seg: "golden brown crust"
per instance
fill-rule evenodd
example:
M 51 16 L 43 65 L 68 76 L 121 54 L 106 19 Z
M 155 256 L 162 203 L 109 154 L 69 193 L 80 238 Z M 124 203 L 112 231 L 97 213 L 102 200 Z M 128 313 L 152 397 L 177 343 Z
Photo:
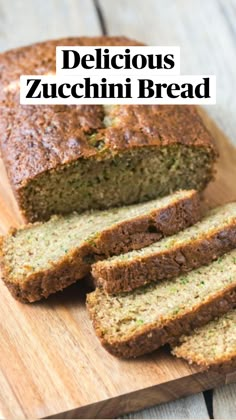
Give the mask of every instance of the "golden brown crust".
M 107 258 L 111 255 L 118 255 L 127 252 L 131 249 L 140 249 L 162 239 L 164 237 L 170 236 L 193 225 L 198 222 L 201 216 L 200 201 L 199 195 L 195 190 L 189 191 L 188 197 L 177 198 L 171 203 L 161 208 L 152 211 L 148 214 L 136 217 L 130 220 L 118 223 L 110 228 L 103 231 L 96 240 L 95 248 L 91 251 L 97 255 L 100 254 L 102 259 Z
M 83 257 L 88 255 L 89 246 L 85 244 L 78 250 L 73 250 L 67 254 L 67 256 L 63 258 L 52 268 L 28 276 L 25 280 L 19 279 L 12 280 L 8 267 L 4 263 L 4 259 L 1 260 L 2 279 L 14 297 L 24 303 L 34 302 L 47 297 L 53 293 L 62 290 L 85 276 L 89 271 L 90 265 L 86 264 Z
M 21 74 L 44 74 L 55 71 L 55 45 L 142 45 L 134 41 L 120 37 L 98 37 L 96 38 L 72 38 L 51 41 L 13 50 L 0 55 L 0 67 L 1 81 L 0 98 L 1 110 L 0 114 L 1 148 L 2 153 L 10 179 L 16 192 L 25 186 L 32 179 L 47 171 L 51 171 L 82 158 L 100 158 L 99 150 L 87 139 L 91 134 L 96 133 L 98 138 L 102 138 L 104 142 L 103 153 L 112 154 L 139 147 L 155 146 L 159 147 L 178 143 L 197 148 L 201 147 L 211 154 L 214 162 L 216 155 L 211 136 L 205 127 L 195 108 L 191 106 L 167 106 L 153 105 L 115 106 L 108 112 L 111 119 L 115 119 L 116 123 L 108 127 L 104 126 L 105 107 L 99 106 L 19 106 L 19 88 L 14 88 Z
M 186 196 L 176 198 L 172 203 L 163 207 L 141 216 L 135 217 L 129 220 L 115 224 L 109 228 L 105 229 L 93 240 L 83 244 L 79 247 L 68 252 L 66 256 L 55 263 L 50 269 L 29 275 L 24 279 L 12 278 L 9 268 L 4 260 L 4 237 L 0 238 L 0 262 L 2 270 L 3 280 L 15 298 L 24 302 L 33 302 L 65 288 L 71 284 L 82 278 L 89 273 L 92 261 L 104 258 L 134 249 L 139 249 L 152 243 L 162 238 L 177 232 L 197 222 L 201 216 L 199 196 L 197 192 L 193 190 L 188 192 Z M 21 227 L 18 230 L 22 230 L 29 229 L 33 226 L 39 226 L 43 224 L 39 222 Z M 13 236 L 18 231 L 13 229 L 9 234 Z M 57 215 L 52 218 L 58 218 Z
M 101 37 L 92 38 L 87 37 L 73 38 L 67 38 L 39 43 L 25 47 L 11 50 L 0 55 L 0 72 L 1 76 L 0 83 L 0 103 L 1 107 L 0 130 L 2 134 L 1 143 L 1 150 L 11 182 L 16 189 L 26 184 L 28 180 L 33 178 L 43 172 L 74 161 L 81 157 L 89 157 L 95 155 L 96 149 L 88 144 L 87 135 L 91 134 L 96 130 L 103 128 L 104 108 L 99 106 L 19 106 L 19 77 L 23 74 L 36 74 L 41 75 L 55 72 L 56 63 L 55 56 L 57 45 L 80 46 L 88 45 L 92 46 L 101 45 L 107 46 L 112 45 L 143 45 L 123 37 Z
M 224 372 L 226 373 L 233 370 L 236 366 L 235 328 L 236 316 L 236 309 L 234 309 L 208 323 L 204 326 L 193 331 L 192 331 L 190 335 L 180 337 L 176 344 L 172 346 L 172 354 L 177 357 L 185 359 L 191 364 L 200 367 L 205 370 L 208 369 L 215 371 Z
M 154 254 L 156 255 L 140 257 L 134 260 L 126 261 L 122 261 L 116 264 L 110 265 L 101 261 L 92 266 L 92 274 L 95 280 L 96 284 L 102 286 L 107 294 L 113 294 L 131 291 L 146 284 L 164 279 L 175 277 L 181 274 L 210 263 L 214 260 L 236 247 L 236 222 L 232 221 L 227 228 L 220 229 L 216 228 L 211 234 L 208 233 L 202 238 L 183 245 L 174 245 L 169 249 Z
M 120 36 L 109 37 L 109 36 L 100 36 L 95 37 L 69 37 L 45 41 L 22 47 L 13 49 L 0 54 L 0 64 L 1 86 L 4 88 L 10 85 L 13 87 L 13 84 L 18 82 L 20 77 L 22 74 L 37 75 L 41 75 L 49 73 L 55 73 L 56 67 L 56 46 L 121 46 L 144 45 L 144 44 L 128 38 Z M 18 101 L 18 93 L 16 96 L 14 90 L 12 89 L 6 93 L 3 88 L 0 92 L 0 103 L 13 106 L 15 106 Z M 11 104 L 8 103 L 9 99 L 11 99 Z
M 173 352 L 172 350 L 172 354 L 178 358 L 181 358 L 185 360 L 190 364 L 199 368 L 199 367 L 205 370 L 209 370 L 218 372 L 223 373 L 227 373 L 231 372 L 236 369 L 236 352 L 235 352 L 231 354 L 223 355 L 220 359 L 218 358 L 214 363 L 213 361 L 209 362 L 202 358 L 198 358 L 198 360 L 193 359 L 187 354 L 182 354 L 182 352 L 178 352 L 178 346 Z
M 227 312 L 235 306 L 236 302 L 236 286 L 234 284 L 227 287 L 224 291 L 220 291 L 203 303 L 200 303 L 195 309 L 184 314 L 178 314 L 173 318 L 167 321 L 160 326 L 156 327 L 155 324 L 151 325 L 143 326 L 142 330 L 136 333 L 131 336 L 120 339 L 109 338 L 108 334 L 104 335 L 104 331 L 99 321 L 96 316 L 96 296 L 94 292 L 87 295 L 87 307 L 96 333 L 104 347 L 112 354 L 118 357 L 127 358 L 134 358 L 151 352 L 168 343 L 173 345 L 181 335 L 191 333 L 192 330 L 207 323 L 215 317 Z

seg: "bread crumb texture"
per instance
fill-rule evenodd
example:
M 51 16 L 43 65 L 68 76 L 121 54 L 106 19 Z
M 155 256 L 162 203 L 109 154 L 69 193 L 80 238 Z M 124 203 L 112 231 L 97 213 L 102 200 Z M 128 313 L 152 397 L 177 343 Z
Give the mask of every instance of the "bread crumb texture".
M 92 270 L 93 275 L 97 283 L 103 286 L 107 293 L 116 293 L 124 291 L 129 291 L 135 288 L 153 281 L 176 276 L 180 274 L 209 263 L 218 257 L 236 247 L 236 203 L 230 203 L 212 210 L 199 222 L 184 230 L 139 250 L 134 250 L 124 254 L 112 257 L 94 264 Z
M 89 273 L 91 263 L 101 258 L 147 245 L 163 237 L 186 227 L 200 219 L 199 197 L 196 191 L 180 191 L 172 195 L 150 202 L 104 211 L 87 212 L 81 215 L 75 213 L 63 217 L 53 216 L 49 222 L 31 224 L 17 230 L 15 229 L 1 239 L 0 253 L 4 278 L 7 285 L 12 285 L 11 289 L 17 297 L 32 301 L 61 289 Z
M 115 355 L 126 357 L 134 357 L 154 350 L 165 343 L 172 342 L 183 334 L 191 331 L 194 326 L 202 325 L 221 313 L 225 312 L 233 307 L 236 303 L 236 249 L 207 266 L 195 270 L 183 276 L 161 282 L 157 284 L 153 283 L 138 289 L 132 292 L 109 296 L 100 287 L 87 296 L 87 305 L 97 334 L 106 348 Z
M 236 310 L 232 310 L 218 318 L 217 318 L 206 325 L 193 331 L 192 335 L 182 337 L 179 345 L 174 347 L 172 351 L 175 356 L 184 358 L 190 362 L 206 368 L 212 368 L 217 370 L 221 370 L 234 367 L 236 366 Z

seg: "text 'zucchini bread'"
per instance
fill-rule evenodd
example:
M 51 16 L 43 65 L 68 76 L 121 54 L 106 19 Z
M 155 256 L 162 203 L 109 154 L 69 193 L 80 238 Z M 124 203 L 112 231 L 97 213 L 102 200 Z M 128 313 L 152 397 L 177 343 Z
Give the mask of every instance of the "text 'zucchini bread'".
M 104 45 L 141 45 L 133 41 L 120 37 L 98 37 L 96 38 L 71 38 L 45 42 L 7 52 L 0 55 L 0 125 L 1 135 L 0 146 L 3 159 L 20 208 L 27 221 L 46 220 L 53 214 L 63 214 L 75 211 L 80 212 L 90 209 L 102 209 L 146 201 L 165 195 L 180 189 L 193 189 L 202 190 L 212 178 L 214 171 L 213 167 L 217 154 L 210 135 L 194 107 L 190 106 L 131 105 L 117 106 L 78 105 L 73 106 L 19 105 L 19 77 L 23 74 L 55 74 L 55 54 L 57 45 L 97 46 Z
M 148 283 L 176 276 L 180 274 L 209 263 L 213 260 L 236 247 L 236 203 L 230 203 L 210 211 L 201 221 L 185 230 L 142 249 L 136 250 L 95 263 L 92 268 L 92 273 L 95 280 L 98 285 L 102 285 L 106 292 L 112 294 L 131 290 Z
M 3 276 L 6 284 L 17 299 L 33 302 L 54 292 L 62 289 L 86 275 L 90 270 L 91 263 L 97 259 L 120 253 L 132 249 L 136 249 L 149 244 L 165 236 L 170 235 L 196 222 L 200 217 L 200 204 L 198 195 L 196 191 L 180 191 L 164 198 L 131 206 L 104 211 L 89 212 L 82 215 L 74 214 L 62 217 L 53 216 L 50 221 L 43 223 L 37 223 L 18 229 L 12 230 L 10 234 L 0 240 L 0 253 Z
M 111 296 L 106 294 L 102 288 L 98 288 L 93 292 L 87 295 L 87 307 L 97 335 L 106 349 L 114 355 L 125 358 L 136 357 L 150 352 L 167 343 L 173 343 L 184 334 L 189 334 L 194 328 L 205 324 L 214 318 L 232 309 L 236 303 L 236 249 L 208 265 L 193 271 L 183 276 L 144 286 L 131 292 Z
M 236 309 L 232 310 L 204 326 L 194 330 L 192 334 L 181 338 L 181 343 L 173 348 L 172 353 L 176 356 L 186 359 L 189 363 L 193 363 L 206 369 L 216 370 L 221 372 L 226 371 L 231 371 L 236 368 Z

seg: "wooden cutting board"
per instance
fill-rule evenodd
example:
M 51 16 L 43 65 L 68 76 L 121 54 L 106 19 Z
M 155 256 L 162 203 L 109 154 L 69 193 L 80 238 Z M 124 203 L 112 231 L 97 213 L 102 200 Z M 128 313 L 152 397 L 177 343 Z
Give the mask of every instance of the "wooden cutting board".
M 182 360 L 177 360 L 169 354 L 168 349 L 158 351 L 149 356 L 130 361 L 119 360 L 110 355 L 103 349 L 95 336 L 86 312 L 84 303 L 86 291 L 82 282 L 72 286 L 63 292 L 57 294 L 42 302 L 34 304 L 22 304 L 14 300 L 4 285 L 0 282 L 1 303 L 0 308 L 0 417 L 15 418 L 61 417 L 70 418 L 100 418 L 113 417 L 159 403 L 164 402 L 207 389 L 229 382 L 236 381 L 236 374 L 233 372 L 226 376 L 220 373 L 204 372 L 190 366 Z M 216 181 L 210 185 L 205 193 L 205 201 L 207 205 L 212 206 L 232 200 L 236 200 L 236 150 L 204 113 L 203 117 L 216 140 L 220 154 Z M 22 221 L 8 183 L 3 165 L 0 160 L 0 230 L 4 234 L 11 225 L 18 226 Z

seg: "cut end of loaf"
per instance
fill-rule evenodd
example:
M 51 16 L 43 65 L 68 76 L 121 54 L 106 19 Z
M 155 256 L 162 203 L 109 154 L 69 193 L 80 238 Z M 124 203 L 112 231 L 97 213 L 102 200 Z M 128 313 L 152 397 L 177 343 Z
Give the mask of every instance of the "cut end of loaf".
M 74 211 L 81 212 L 91 209 L 103 209 L 143 202 L 167 195 L 181 189 L 190 189 L 203 190 L 214 175 L 213 165 L 215 160 L 212 151 L 199 147 L 194 148 L 181 145 L 160 148 L 145 147 L 115 155 L 104 160 L 91 158 L 86 160 L 82 159 L 58 169 L 44 173 L 27 182 L 24 186 L 18 189 L 17 195 L 25 217 L 28 221 L 45 220 L 55 213 L 64 214 Z
M 48 41 L 17 49 L 1 54 L 1 67 L 2 73 L 0 95 L 1 108 L 0 129 L 3 135 L 0 144 L 2 156 L 20 208 L 27 221 L 48 220 L 52 214 L 65 214 L 73 211 L 82 212 L 89 209 L 102 209 L 146 201 L 166 195 L 179 189 L 204 189 L 214 174 L 214 163 L 217 156 L 212 137 L 194 106 L 186 105 L 120 105 L 106 106 L 98 105 L 76 106 L 57 105 L 39 106 L 20 106 L 19 101 L 19 89 L 10 89 L 26 69 L 31 74 L 49 74 L 56 71 L 55 47 L 62 44 L 88 46 L 105 45 L 140 45 L 140 43 L 121 37 L 81 37 Z

